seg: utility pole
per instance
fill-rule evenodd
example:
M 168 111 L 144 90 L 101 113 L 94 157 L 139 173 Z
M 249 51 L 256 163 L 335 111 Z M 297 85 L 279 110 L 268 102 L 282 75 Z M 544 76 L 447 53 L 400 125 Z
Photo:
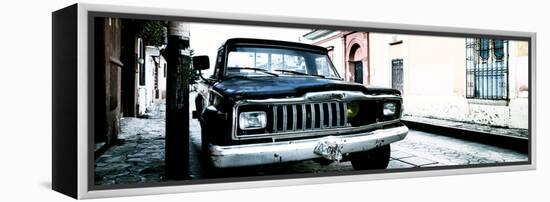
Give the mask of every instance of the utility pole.
M 168 38 L 166 51 L 167 59 L 167 82 L 166 115 L 166 122 L 165 173 L 167 180 L 180 180 L 189 178 L 189 88 L 189 80 L 185 73 L 190 70 L 189 41 L 190 31 L 189 24 L 181 22 L 169 22 L 168 27 Z

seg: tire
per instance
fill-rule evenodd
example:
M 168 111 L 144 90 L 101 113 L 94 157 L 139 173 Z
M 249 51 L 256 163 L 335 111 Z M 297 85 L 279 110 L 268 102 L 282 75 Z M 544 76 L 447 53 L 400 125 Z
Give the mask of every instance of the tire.
M 390 145 L 386 145 L 381 147 L 375 148 L 368 151 L 354 153 L 350 154 L 350 158 L 352 166 L 356 170 L 367 170 L 382 169 L 386 169 L 389 163 L 391 150 Z
M 208 155 L 208 147 L 209 143 L 208 138 L 209 134 L 208 133 L 207 127 L 204 126 L 206 125 L 201 122 L 200 124 L 201 126 L 201 155 L 204 157 Z
M 201 131 L 201 148 L 200 153 L 201 157 L 205 157 L 205 154 L 207 154 L 208 141 L 207 136 L 208 138 L 208 133 L 207 128 L 205 125 L 204 120 L 200 119 L 200 114 L 199 117 L 197 117 L 200 125 Z M 201 113 L 203 108 L 202 103 L 202 98 L 201 96 L 197 96 L 195 100 L 195 109 L 197 112 L 197 114 L 199 114 Z
M 210 158 L 210 156 L 208 148 L 209 143 L 208 138 L 208 130 L 204 123 L 201 121 L 200 126 L 201 124 L 201 148 L 200 152 L 199 157 L 201 164 L 201 168 L 203 171 L 202 175 L 206 178 L 216 178 L 224 176 L 224 172 L 225 173 L 223 169 L 216 168 L 213 164 Z

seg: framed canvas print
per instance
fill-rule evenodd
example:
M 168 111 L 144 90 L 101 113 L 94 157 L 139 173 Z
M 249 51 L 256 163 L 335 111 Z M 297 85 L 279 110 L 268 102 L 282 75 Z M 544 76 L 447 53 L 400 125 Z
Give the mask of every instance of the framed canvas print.
M 535 57 L 536 33 L 506 31 L 302 18 L 106 5 L 76 4 L 53 12 L 53 65 L 53 189 L 75 198 L 90 198 L 335 182 L 524 170 L 535 169 Z

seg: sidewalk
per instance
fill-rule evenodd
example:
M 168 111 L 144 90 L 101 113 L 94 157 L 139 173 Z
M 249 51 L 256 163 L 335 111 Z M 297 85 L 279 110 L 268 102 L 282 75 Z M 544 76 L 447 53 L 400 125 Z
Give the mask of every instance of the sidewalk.
M 497 127 L 486 125 L 453 121 L 431 118 L 411 116 L 403 116 L 402 120 L 410 129 L 431 132 L 446 136 L 450 136 L 459 138 L 507 148 L 526 153 L 528 150 L 528 129 L 521 129 Z
M 105 149 L 104 153 L 99 156 L 95 161 L 95 171 L 94 184 L 99 185 L 126 184 L 149 182 L 158 182 L 163 180 L 165 167 L 164 159 L 165 145 L 165 102 L 158 102 L 148 108 L 146 118 L 128 117 L 124 117 L 121 121 L 121 132 L 118 136 L 120 142 Z

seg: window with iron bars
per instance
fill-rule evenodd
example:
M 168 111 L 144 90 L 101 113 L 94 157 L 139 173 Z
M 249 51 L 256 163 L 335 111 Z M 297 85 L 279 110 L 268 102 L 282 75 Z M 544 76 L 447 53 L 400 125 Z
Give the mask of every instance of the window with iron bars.
M 504 100 L 508 99 L 508 41 L 499 39 L 475 38 L 466 38 L 466 98 L 493 100 Z

